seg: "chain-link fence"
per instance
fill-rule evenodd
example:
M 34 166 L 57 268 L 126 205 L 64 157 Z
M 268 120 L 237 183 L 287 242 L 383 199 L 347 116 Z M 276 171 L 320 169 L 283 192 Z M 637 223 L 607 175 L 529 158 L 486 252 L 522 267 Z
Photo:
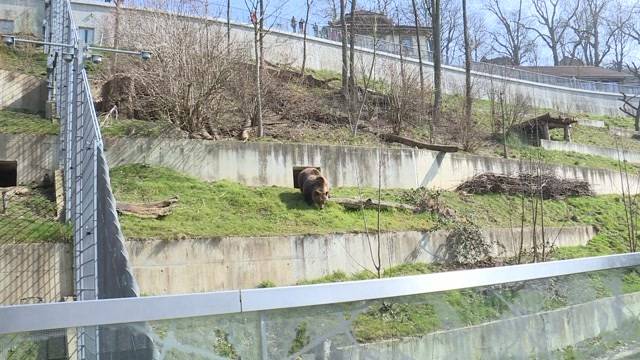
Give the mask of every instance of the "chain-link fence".
M 47 21 L 51 29 L 46 32 L 52 45 L 48 47 L 48 67 L 51 105 L 55 104 L 55 113 L 59 117 L 60 125 L 59 150 L 58 154 L 60 171 L 64 174 L 64 218 L 71 224 L 74 242 L 75 300 L 88 300 L 137 296 L 138 288 L 129 267 L 122 234 L 116 211 L 116 206 L 110 183 L 108 166 L 105 158 L 100 130 L 84 64 L 85 49 L 80 43 L 73 20 L 69 0 L 52 0 L 47 8 Z M 91 359 L 112 351 L 104 348 L 112 336 L 100 335 L 98 326 L 77 329 L 78 357 L 82 359 Z

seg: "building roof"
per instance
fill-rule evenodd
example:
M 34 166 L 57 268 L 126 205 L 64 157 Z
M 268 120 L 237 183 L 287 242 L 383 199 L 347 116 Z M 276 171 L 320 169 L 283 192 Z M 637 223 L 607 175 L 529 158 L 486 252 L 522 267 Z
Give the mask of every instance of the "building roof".
M 352 13 L 345 14 L 345 21 L 348 28 L 352 28 L 356 34 L 367 35 L 373 34 L 374 30 L 381 34 L 389 34 L 395 32 L 399 34 L 415 34 L 415 25 L 398 25 L 384 13 L 362 10 L 357 10 Z M 419 33 L 424 36 L 428 36 L 431 32 L 431 27 L 419 26 Z M 340 20 L 334 20 L 329 23 L 330 27 L 335 28 L 340 28 L 341 26 Z
M 630 74 L 623 73 L 605 68 L 593 66 L 520 66 L 517 68 L 524 70 L 560 77 L 573 78 L 584 80 L 597 81 L 620 82 L 631 78 Z

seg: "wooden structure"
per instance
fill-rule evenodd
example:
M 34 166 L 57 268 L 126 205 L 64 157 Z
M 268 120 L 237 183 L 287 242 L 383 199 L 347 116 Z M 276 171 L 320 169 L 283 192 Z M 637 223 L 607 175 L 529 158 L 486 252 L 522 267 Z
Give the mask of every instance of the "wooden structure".
M 571 142 L 571 128 L 573 124 L 577 123 L 576 119 L 572 117 L 567 117 L 560 115 L 553 115 L 549 113 L 544 114 L 513 126 L 512 129 L 520 133 L 531 143 L 539 147 L 541 139 L 550 140 L 550 130 L 560 128 L 564 129 L 564 141 Z

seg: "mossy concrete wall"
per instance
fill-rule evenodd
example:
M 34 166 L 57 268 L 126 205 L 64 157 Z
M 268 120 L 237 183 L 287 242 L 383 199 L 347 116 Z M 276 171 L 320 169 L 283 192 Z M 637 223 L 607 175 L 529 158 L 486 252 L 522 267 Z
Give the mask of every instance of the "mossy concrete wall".
M 541 141 L 541 145 L 544 149 L 558 151 L 573 152 L 604 157 L 610 158 L 616 160 L 620 160 L 638 164 L 640 161 L 640 152 L 623 149 L 610 148 L 566 142 L 546 140 L 542 139 Z
M 251 186 L 274 186 L 293 187 L 293 168 L 300 166 L 319 166 L 333 187 L 378 187 L 378 165 L 382 170 L 382 188 L 413 188 L 422 187 L 451 190 L 476 175 L 489 172 L 498 174 L 511 175 L 536 171 L 528 162 L 460 153 L 446 153 L 408 148 L 382 148 L 305 144 L 292 144 L 251 142 L 137 138 L 107 138 L 105 142 L 105 152 L 110 167 L 136 163 L 167 167 L 209 181 L 227 180 Z M 51 176 L 58 165 L 58 136 L 47 136 L 0 134 L 0 160 L 18 160 L 18 183 L 25 183 L 42 180 L 45 175 Z M 621 173 L 612 170 L 547 164 L 542 164 L 542 170 L 553 174 L 560 178 L 583 180 L 589 182 L 595 194 L 622 194 Z M 634 194 L 640 192 L 640 177 L 629 176 L 629 187 Z
M 253 186 L 293 186 L 293 168 L 299 166 L 319 166 L 333 187 L 378 187 L 378 167 L 382 166 L 382 188 L 411 188 L 424 187 L 451 190 L 475 175 L 488 172 L 507 175 L 514 175 L 525 172 L 535 172 L 528 162 L 460 153 L 446 153 L 408 148 L 383 148 L 305 144 L 290 144 L 251 142 L 160 139 L 147 139 L 114 138 L 105 140 L 106 155 L 110 166 L 134 163 L 140 163 L 167 167 L 208 181 L 227 180 Z M 588 181 L 596 194 L 622 194 L 620 173 L 612 170 L 544 164 L 542 169 L 562 178 Z M 629 189 L 640 192 L 640 178 L 631 176 Z
M 16 110 L 25 111 L 32 113 L 45 114 L 45 109 L 48 93 L 46 81 L 38 77 L 0 69 L 0 110 Z
M 0 305 L 62 301 L 64 297 L 73 296 L 73 256 L 70 244 L 52 243 L 36 243 L 32 244 L 0 244 Z
M 53 179 L 53 173 L 58 165 L 58 137 L 45 135 L 30 135 L 0 134 L 0 161 L 4 160 L 17 161 L 17 181 L 19 185 L 24 185 L 34 182 L 41 182 L 47 176 Z
M 562 358 L 561 354 L 553 354 L 553 352 L 598 336 L 604 332 L 614 331 L 630 320 L 637 320 L 637 315 L 640 311 L 640 292 L 592 301 L 551 311 L 530 314 L 463 328 L 435 332 L 422 337 L 409 338 L 349 346 L 333 349 L 324 355 L 331 359 L 342 360 L 377 359 L 443 359 L 499 359 Z
M 160 240 L 129 240 L 126 244 L 132 269 L 143 293 L 148 295 L 185 293 L 246 288 L 253 288 L 261 282 L 268 280 L 278 285 L 291 285 L 302 281 L 321 277 L 336 271 L 354 273 L 366 269 L 375 271 L 371 258 L 371 250 L 377 251 L 377 237 L 359 233 L 340 234 L 256 237 L 223 237 L 207 239 Z M 442 261 L 446 260 L 446 239 L 449 231 L 422 232 L 408 231 L 381 234 L 381 256 L 383 268 L 405 263 Z M 586 244 L 596 233 L 591 226 L 562 228 L 545 228 L 545 239 L 554 246 L 574 246 Z M 504 253 L 497 247 L 493 249 L 494 256 L 512 256 L 516 254 L 520 244 L 520 229 L 484 229 L 485 236 L 504 246 Z M 533 233 L 531 229 L 524 229 L 524 249 L 531 249 Z M 542 238 L 539 229 L 536 238 Z

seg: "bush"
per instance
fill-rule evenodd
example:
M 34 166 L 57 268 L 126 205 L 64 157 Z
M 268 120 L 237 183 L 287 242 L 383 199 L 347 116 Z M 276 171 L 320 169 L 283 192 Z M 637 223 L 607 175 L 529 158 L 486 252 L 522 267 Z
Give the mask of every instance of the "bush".
M 456 265 L 467 266 L 475 266 L 481 264 L 493 263 L 492 254 L 492 250 L 495 248 L 501 249 L 502 245 L 496 242 L 486 239 L 477 225 L 468 223 L 457 223 L 454 228 L 448 236 L 446 242 L 446 250 L 447 260 Z

